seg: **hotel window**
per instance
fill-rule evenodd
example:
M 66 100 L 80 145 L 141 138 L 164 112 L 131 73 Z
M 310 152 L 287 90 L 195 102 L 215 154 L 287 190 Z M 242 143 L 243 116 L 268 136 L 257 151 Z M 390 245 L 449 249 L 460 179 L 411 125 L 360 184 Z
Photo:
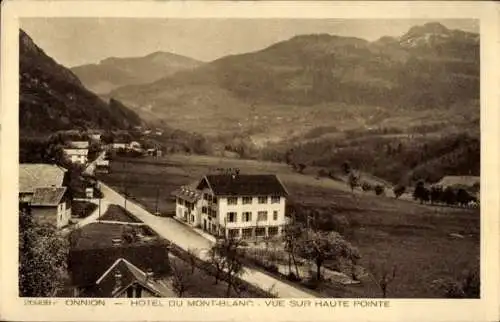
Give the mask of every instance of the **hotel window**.
M 238 198 L 236 197 L 228 197 L 228 205 L 237 205 L 237 202 Z
M 245 204 L 252 204 L 252 197 L 243 197 L 242 199 L 242 203 Z
M 268 227 L 268 235 L 270 236 L 274 236 L 278 235 L 278 227 Z
M 215 204 L 217 204 L 217 197 L 214 196 L 212 199 L 212 202 Z
M 280 203 L 280 197 L 278 196 L 272 196 L 271 198 L 271 202 L 272 204 L 279 203 Z
M 227 215 L 227 221 L 233 223 L 231 222 L 236 222 L 237 213 L 235 212 L 228 212 Z
M 273 220 L 276 220 L 274 221 L 278 220 L 278 211 L 273 211 Z
M 260 221 L 267 221 L 268 213 L 267 211 L 259 211 L 258 214 L 257 220 Z
M 203 200 L 208 200 L 208 194 L 204 193 L 203 196 Z
M 239 236 L 239 229 L 229 229 L 229 237 L 232 238 L 238 238 Z
M 205 214 L 207 213 L 207 207 L 203 206 L 202 209 L 202 213 Z
M 261 204 L 267 204 L 268 200 L 268 199 L 267 195 L 266 197 L 258 197 L 258 203 Z
M 252 213 L 250 212 L 243 212 L 242 217 L 243 222 L 248 222 L 252 220 L 251 217 L 252 217 Z
M 255 230 L 255 234 L 257 237 L 261 237 L 265 236 L 265 228 L 261 227 L 262 228 L 256 228 Z
M 253 229 L 251 228 L 244 228 L 246 229 L 242 229 L 242 237 L 244 238 L 248 238 L 252 237 L 252 233 Z

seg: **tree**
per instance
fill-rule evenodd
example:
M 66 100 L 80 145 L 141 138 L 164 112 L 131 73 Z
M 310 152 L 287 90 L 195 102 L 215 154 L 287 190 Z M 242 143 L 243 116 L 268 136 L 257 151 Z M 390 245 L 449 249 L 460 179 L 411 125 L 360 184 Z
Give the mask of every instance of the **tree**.
M 432 186 L 430 190 L 430 200 L 432 204 L 439 202 L 442 200 L 443 189 L 439 186 Z
M 378 267 L 373 263 L 369 263 L 369 267 L 371 274 L 370 274 L 381 291 L 382 293 L 382 297 L 386 299 L 388 288 L 393 281 L 396 277 L 397 270 L 397 266 L 395 264 L 392 268 L 392 270 L 387 269 L 385 265 Z
M 298 249 L 298 244 L 303 230 L 303 226 L 299 224 L 295 221 L 295 214 L 292 214 L 292 220 L 289 224 L 285 226 L 284 230 L 285 250 L 288 254 L 288 262 L 289 272 L 291 272 L 291 267 L 292 261 L 295 267 L 296 277 L 300 279 L 300 275 L 297 263 L 296 257 L 296 253 Z
M 459 205 L 464 206 L 465 206 L 472 200 L 472 196 L 464 189 L 463 188 L 459 188 L 457 192 L 456 199 Z
M 448 205 L 452 205 L 456 204 L 457 200 L 457 196 L 454 189 L 450 186 L 448 186 L 444 191 L 442 195 L 442 201 Z
M 59 288 L 63 285 L 63 281 L 66 269 L 69 246 L 68 240 L 61 236 L 55 228 L 48 224 L 41 225 L 35 222 L 31 214 L 30 206 L 25 204 L 20 204 L 19 211 L 19 292 L 21 297 L 53 297 Z
M 385 191 L 385 187 L 381 185 L 376 185 L 374 190 L 377 196 L 378 195 L 382 195 Z
M 355 188 L 359 185 L 359 179 L 357 175 L 356 175 L 352 172 L 350 172 L 349 175 L 348 179 L 351 190 L 353 192 Z
M 432 282 L 432 287 L 435 289 L 445 297 L 448 298 L 480 298 L 480 273 L 478 267 L 466 270 L 458 279 L 449 278 L 441 279 L 436 280 Z
M 215 272 L 214 276 L 215 280 L 214 279 L 214 284 L 218 284 L 218 282 L 221 278 L 223 273 L 224 273 L 225 263 L 224 258 L 220 257 L 217 250 L 214 245 L 209 251 L 209 258 L 208 262 L 215 268 Z
M 399 198 L 406 190 L 406 187 L 402 185 L 398 185 L 394 187 L 393 190 L 395 197 L 395 198 Z
M 430 192 L 426 187 L 425 189 L 424 183 L 423 181 L 419 181 L 416 186 L 413 195 L 413 199 L 415 200 L 419 200 L 420 202 L 421 203 L 428 202 L 430 198 Z
M 196 249 L 190 248 L 189 247 L 187 251 L 188 257 L 188 261 L 190 265 L 191 269 L 191 273 L 193 274 L 195 270 L 196 266 L 196 257 L 197 259 L 196 252 L 197 252 Z
M 114 136 L 112 132 L 111 131 L 107 131 L 101 135 L 101 142 L 104 144 L 112 144 L 114 141 Z
M 347 175 L 348 174 L 351 172 L 351 166 L 349 162 L 348 161 L 344 161 L 346 162 L 343 162 L 341 168 L 343 173 Z
M 182 268 L 177 261 L 179 260 L 177 259 L 170 261 L 171 277 L 172 288 L 173 288 L 178 297 L 182 297 L 188 289 L 194 286 L 192 283 L 194 271 L 191 272 L 187 270 Z
M 240 241 L 236 239 L 230 238 L 224 238 L 217 241 L 215 245 L 211 247 L 210 253 L 214 255 L 210 257 L 218 258 L 219 264 L 224 272 L 226 277 L 227 287 L 227 296 L 229 296 L 231 288 L 234 288 L 237 276 L 241 275 L 243 272 L 243 265 L 241 259 L 243 256 L 239 249 L 240 245 Z
M 413 192 L 413 199 L 416 200 L 420 200 L 422 195 L 422 189 L 424 189 L 424 182 L 422 181 L 417 182 L 417 183 Z
M 360 258 L 359 251 L 347 241 L 339 233 L 331 231 L 328 232 L 324 231 L 309 231 L 308 233 L 304 234 L 299 245 L 299 254 L 303 257 L 314 262 L 316 266 L 316 279 L 321 281 L 321 268 L 325 261 L 332 260 L 339 264 L 342 260 L 346 260 L 351 263 Z
M 430 193 L 429 189 L 428 189 L 424 187 L 422 191 L 421 200 L 421 204 L 422 202 L 426 203 L 424 202 L 429 202 L 430 198 Z

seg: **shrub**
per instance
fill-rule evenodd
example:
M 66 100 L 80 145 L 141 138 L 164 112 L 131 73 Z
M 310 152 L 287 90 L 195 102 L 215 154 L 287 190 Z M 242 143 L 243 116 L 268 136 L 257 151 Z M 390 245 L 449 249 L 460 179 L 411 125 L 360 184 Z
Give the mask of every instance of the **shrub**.
M 406 188 L 406 187 L 402 185 L 398 185 L 394 187 L 393 190 L 395 197 L 398 198 L 405 192 Z
M 364 182 L 363 181 L 362 186 L 363 191 L 371 191 L 373 188 L 370 183 L 366 182 Z
M 377 196 L 378 195 L 382 195 L 385 191 L 385 187 L 381 185 L 376 185 L 374 190 Z
M 286 276 L 287 280 L 294 282 L 300 282 L 301 280 L 302 279 L 298 277 L 295 273 L 291 272 Z

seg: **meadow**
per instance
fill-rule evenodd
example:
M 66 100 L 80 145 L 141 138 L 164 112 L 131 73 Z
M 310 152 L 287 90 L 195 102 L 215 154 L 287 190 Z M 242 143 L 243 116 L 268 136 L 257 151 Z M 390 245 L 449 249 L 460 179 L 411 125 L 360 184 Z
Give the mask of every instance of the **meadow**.
M 304 174 L 297 173 L 284 164 L 269 162 L 188 155 L 169 155 L 162 158 L 115 159 L 111 164 L 111 172 L 99 178 L 122 192 L 127 191 L 131 198 L 142 204 L 154 213 L 157 207 L 156 201 L 158 196 L 158 210 L 162 215 L 174 213 L 174 200 L 170 193 L 182 185 L 196 183 L 203 175 L 216 172 L 216 168 L 239 168 L 242 173 L 276 173 L 290 193 L 289 199 L 291 204 L 299 204 L 308 208 L 321 210 L 321 217 L 342 216 L 346 218 L 350 227 L 347 239 L 359 248 L 362 258 L 359 264 L 365 268 L 371 267 L 373 275 L 379 275 L 384 268 L 397 267 L 397 274 L 387 293 L 388 297 L 399 298 L 428 298 L 443 297 L 442 290 L 432 288 L 432 282 L 438 279 L 460 279 L 464 271 L 479 265 L 480 213 L 478 209 L 466 209 L 424 205 L 408 200 L 399 200 L 389 196 L 376 196 L 372 193 L 364 193 L 358 190 L 353 193 L 345 183 L 327 178 L 317 178 L 314 169 L 306 170 Z M 380 297 L 381 294 L 375 284 L 367 281 L 360 285 L 328 287 L 320 291 L 325 295 L 339 297 Z

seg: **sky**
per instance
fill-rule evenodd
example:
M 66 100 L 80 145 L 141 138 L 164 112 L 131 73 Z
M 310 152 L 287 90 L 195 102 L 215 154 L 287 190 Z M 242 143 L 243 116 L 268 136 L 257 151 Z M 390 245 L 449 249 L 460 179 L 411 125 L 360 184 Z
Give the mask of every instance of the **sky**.
M 211 61 L 227 55 L 256 51 L 301 34 L 327 33 L 335 35 L 357 37 L 372 41 L 384 36 L 401 36 L 413 26 L 436 20 L 380 19 L 376 20 L 334 19 L 193 19 L 148 18 L 22 18 L 19 26 L 50 56 L 63 65 L 69 67 L 98 62 L 109 57 L 139 57 L 158 51 L 171 52 L 203 61 Z M 447 19 L 437 21 L 451 29 L 458 29 L 479 33 L 479 21 L 471 19 Z

